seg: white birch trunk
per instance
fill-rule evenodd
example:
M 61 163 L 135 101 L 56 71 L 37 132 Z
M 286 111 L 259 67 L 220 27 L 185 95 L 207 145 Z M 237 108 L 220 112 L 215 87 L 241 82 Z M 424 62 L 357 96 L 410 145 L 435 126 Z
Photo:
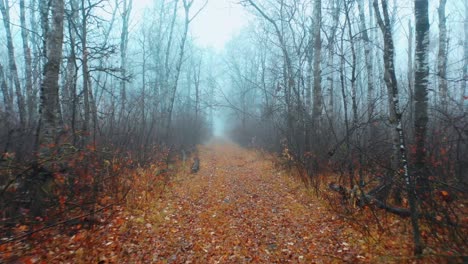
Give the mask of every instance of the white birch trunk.
M 44 69 L 44 77 L 41 86 L 40 124 L 39 129 L 39 134 L 40 154 L 47 154 L 51 144 L 55 143 L 56 137 L 59 130 L 58 125 L 58 100 L 59 88 L 58 81 L 62 56 L 63 34 L 64 6 L 64 0 L 52 0 L 51 3 L 52 22 L 47 33 L 48 33 L 45 40 L 47 55 L 47 60 Z M 47 21 L 49 24 L 48 13 L 41 15 L 47 15 L 47 17 L 42 19 Z
M 27 99 L 27 109 L 28 119 L 27 117 L 28 126 L 31 128 L 35 114 L 34 99 L 33 89 L 32 84 L 32 65 L 31 50 L 29 46 L 29 42 L 28 31 L 26 23 L 26 19 L 25 2 L 24 0 L 20 0 L 20 13 L 21 33 L 23 46 L 23 50 L 25 73 L 25 84 Z
M 413 230 L 414 248 L 414 253 L 419 256 L 422 252 L 422 246 L 418 220 L 418 208 L 416 204 L 415 189 L 415 184 L 414 177 L 410 174 L 408 164 L 407 151 L 404 134 L 402 123 L 402 115 L 400 109 L 399 94 L 394 62 L 394 45 L 391 27 L 391 23 L 388 12 L 388 5 L 387 0 L 381 0 L 383 19 L 380 12 L 378 0 L 374 0 L 373 4 L 378 24 L 384 36 L 384 52 L 385 74 L 385 81 L 390 93 L 389 95 L 392 99 L 392 103 L 396 119 L 392 126 L 398 137 L 401 164 L 402 164 L 403 177 L 406 183 L 411 214 L 411 218 Z
M 0 10 L 3 18 L 3 22 L 5 30 L 7 43 L 7 49 L 9 61 L 9 67 L 10 73 L 12 77 L 15 89 L 15 93 L 17 102 L 20 122 L 20 127 L 25 127 L 26 123 L 26 113 L 25 104 L 18 72 L 17 67 L 12 35 L 11 30 L 10 24 L 11 24 L 10 18 L 9 1 L 7 0 L 0 0 Z
M 447 71 L 447 50 L 448 46 L 447 39 L 447 32 L 446 21 L 445 8 L 447 0 L 440 0 L 438 9 L 439 25 L 439 43 L 438 56 L 437 63 L 439 88 L 440 100 L 440 106 L 443 111 L 447 111 L 448 103 L 448 94 Z

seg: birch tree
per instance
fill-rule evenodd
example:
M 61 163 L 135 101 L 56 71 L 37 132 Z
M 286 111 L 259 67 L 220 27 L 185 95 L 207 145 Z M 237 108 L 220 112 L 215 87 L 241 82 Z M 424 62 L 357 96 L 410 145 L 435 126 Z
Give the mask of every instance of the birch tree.
M 416 147 L 415 154 L 415 172 L 419 181 L 425 186 L 420 186 L 422 194 L 428 190 L 426 179 L 427 174 L 426 167 L 426 147 L 425 143 L 426 139 L 428 118 L 428 93 L 429 71 L 428 55 L 429 39 L 428 0 L 414 0 L 415 14 L 415 39 L 416 43 L 415 58 L 415 69 L 414 84 L 415 118 L 414 122 L 415 132 L 414 139 Z
M 409 109 L 409 118 L 411 123 L 414 122 L 414 109 L 413 105 L 412 105 L 414 101 L 413 96 L 414 98 L 414 68 L 413 70 L 414 63 L 413 56 L 414 58 L 413 51 L 413 45 L 414 39 L 413 27 L 411 23 L 411 20 L 408 20 L 408 33 L 409 31 L 408 40 L 407 62 L 407 75 L 408 89 L 410 106 Z
M 328 49 L 328 56 L 327 67 L 329 72 L 329 76 L 327 77 L 328 85 L 328 92 L 329 96 L 328 105 L 328 110 L 331 120 L 334 120 L 335 116 L 334 95 L 334 91 L 335 71 L 333 68 L 335 67 L 334 63 L 335 55 L 335 49 L 336 35 L 339 21 L 339 17 L 341 9 L 341 0 L 333 0 L 332 3 L 332 17 L 333 22 L 330 33 L 329 33 L 327 49 Z
M 121 106 L 119 118 L 120 122 L 123 122 L 123 117 L 125 113 L 126 97 L 126 87 L 127 79 L 126 81 L 127 67 L 127 55 L 129 31 L 129 22 L 130 16 L 132 9 L 133 4 L 133 0 L 123 0 L 122 21 L 122 26 L 120 42 L 120 55 L 121 73 L 120 88 Z
M 439 27 L 439 44 L 437 64 L 439 93 L 440 95 L 440 102 L 442 110 L 446 111 L 448 106 L 447 107 L 448 101 L 448 94 L 447 71 L 447 50 L 448 46 L 447 41 L 447 30 L 446 21 L 445 8 L 447 0 L 440 0 L 438 9 Z
M 320 118 L 322 110 L 322 84 L 321 69 L 322 51 L 321 46 L 322 42 L 321 35 L 322 13 L 322 4 L 321 0 L 314 0 L 313 22 L 314 22 L 313 28 L 314 52 L 314 70 L 313 77 L 314 75 L 313 94 L 313 100 L 312 119 L 315 132 L 314 134 L 316 135 L 320 128 Z
M 462 88 L 461 104 L 464 106 L 463 109 L 466 112 L 468 112 L 468 88 L 467 90 L 468 84 L 467 86 L 468 78 L 468 0 L 465 0 L 464 3 L 465 9 L 464 30 L 464 42 L 463 46 L 464 52 L 463 69 Z
M 8 57 L 9 61 L 9 70 L 12 77 L 15 89 L 15 94 L 16 96 L 19 115 L 20 125 L 23 128 L 26 124 L 26 112 L 24 98 L 22 91 L 20 80 L 17 67 L 14 46 L 13 42 L 13 38 L 10 25 L 11 26 L 9 0 L 0 0 L 0 11 L 2 15 L 5 32 L 6 33 Z
M 374 71 L 372 55 L 371 50 L 371 44 L 368 32 L 368 28 L 366 25 L 366 19 L 364 11 L 364 0 L 359 0 L 357 1 L 359 13 L 359 25 L 361 33 L 364 46 L 364 53 L 366 69 L 367 93 L 367 111 L 368 121 L 371 122 L 374 112 Z M 373 134 L 372 130 L 373 126 L 371 124 L 371 135 Z
M 414 246 L 415 244 L 414 252 L 418 255 L 422 253 L 422 247 L 418 219 L 418 212 L 416 202 L 414 180 L 409 171 L 406 145 L 402 122 L 402 116 L 400 109 L 399 94 L 397 80 L 395 72 L 394 55 L 394 45 L 391 27 L 392 27 L 388 10 L 388 5 L 387 0 L 381 0 L 382 14 L 379 7 L 378 0 L 374 0 L 373 5 L 376 16 L 377 22 L 382 32 L 384 39 L 384 63 L 385 72 L 384 79 L 390 93 L 388 97 L 391 97 L 396 119 L 392 127 L 398 135 L 398 139 L 400 154 L 400 158 L 402 166 L 403 176 L 406 182 L 408 195 L 408 200 L 410 205 L 411 217 L 413 232 Z
M 4 72 L 4 68 L 2 64 L 0 62 L 0 86 L 3 96 L 4 109 L 7 123 L 8 126 L 11 125 L 11 116 L 13 116 L 13 96 L 11 93 L 7 84 L 7 80 Z
M 33 123 L 33 119 L 35 116 L 35 111 L 34 98 L 35 96 L 33 91 L 32 74 L 32 63 L 31 50 L 29 44 L 29 34 L 26 23 L 26 13 L 25 2 L 24 0 L 20 0 L 20 16 L 21 32 L 23 48 L 23 52 L 25 72 L 25 84 L 27 99 L 27 112 L 28 116 L 27 121 L 29 126 L 31 127 Z
M 90 6 L 86 7 L 86 0 L 81 0 L 80 13 L 80 17 L 79 32 L 78 36 L 80 36 L 82 57 L 81 58 L 82 81 L 84 104 L 84 118 L 83 122 L 82 129 L 85 134 L 89 133 L 91 108 L 90 103 L 90 92 L 92 91 L 90 87 L 90 78 L 89 67 L 88 63 L 89 53 L 87 45 L 88 39 L 88 20 L 90 12 L 89 10 Z M 85 139 L 83 136 L 82 140 L 82 144 L 85 144 Z
M 44 69 L 44 74 L 43 81 L 41 85 L 41 95 L 39 131 L 38 135 L 39 137 L 38 143 L 40 144 L 40 154 L 47 154 L 50 144 L 54 144 L 59 130 L 58 123 L 58 106 L 59 88 L 58 81 L 62 56 L 63 36 L 64 6 L 64 0 L 51 0 L 50 6 L 51 12 L 51 19 L 49 20 L 49 13 L 41 13 L 47 17 L 42 17 L 42 20 L 50 24 L 45 40 L 47 54 L 46 55 L 47 60 Z

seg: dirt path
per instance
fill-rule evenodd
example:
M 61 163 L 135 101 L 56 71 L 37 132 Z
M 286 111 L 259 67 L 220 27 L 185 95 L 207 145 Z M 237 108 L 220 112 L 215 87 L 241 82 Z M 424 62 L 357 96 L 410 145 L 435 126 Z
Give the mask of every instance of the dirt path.
M 175 182 L 173 187 L 158 204 L 160 224 L 146 225 L 152 231 L 146 234 L 153 246 L 151 252 L 139 250 L 139 245 L 130 243 L 123 246 L 124 256 L 131 260 L 139 259 L 144 262 L 193 263 L 246 263 L 250 262 L 271 263 L 297 262 L 312 263 L 324 263 L 363 260 L 365 257 L 358 254 L 358 250 L 347 240 L 351 229 L 337 223 L 334 217 L 326 213 L 321 203 L 310 199 L 302 185 L 275 170 L 272 163 L 254 152 L 239 148 L 234 145 L 225 143 L 208 145 L 200 149 L 201 170 L 196 174 L 191 174 Z
M 310 193 L 301 183 L 277 169 L 267 156 L 224 142 L 216 142 L 199 148 L 200 170 L 196 175 L 181 171 L 161 193 L 163 179 L 157 173 L 160 169 L 155 165 L 145 169 L 136 169 L 129 177 L 132 189 L 124 205 L 120 205 L 98 216 L 100 223 L 88 229 L 80 225 L 60 228 L 41 233 L 27 240 L 5 245 L 0 248 L 6 253 L 0 256 L 12 263 L 236 263 L 330 263 L 383 262 L 375 260 L 376 255 L 386 255 L 385 251 L 375 252 L 372 241 L 355 231 L 348 222 L 326 209 L 326 203 Z M 398 241 L 390 241 L 388 249 L 393 248 L 393 254 L 399 250 Z

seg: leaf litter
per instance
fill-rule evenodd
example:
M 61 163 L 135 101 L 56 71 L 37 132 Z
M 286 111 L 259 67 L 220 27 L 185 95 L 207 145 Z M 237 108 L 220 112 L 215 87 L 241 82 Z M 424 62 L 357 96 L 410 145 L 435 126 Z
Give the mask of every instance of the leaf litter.
M 114 207 L 104 224 L 95 226 L 90 229 L 79 229 L 72 236 L 59 232 L 33 237 L 26 240 L 2 245 L 2 250 L 9 250 L 10 255 L 1 252 L 1 259 L 16 263 L 230 263 L 363 263 L 413 261 L 402 258 L 382 258 L 383 255 L 409 256 L 411 241 L 405 237 L 398 241 L 390 239 L 375 245 L 369 237 L 356 229 L 350 221 L 328 209 L 326 201 L 316 197 L 300 182 L 277 168 L 268 154 L 242 148 L 232 144 L 216 143 L 199 147 L 200 171 L 192 175 L 187 167 L 176 175 L 162 192 L 150 191 L 154 182 L 154 168 L 140 172 L 136 181 L 142 183 L 134 187 L 126 204 Z M 15 250 L 16 258 L 10 257 Z

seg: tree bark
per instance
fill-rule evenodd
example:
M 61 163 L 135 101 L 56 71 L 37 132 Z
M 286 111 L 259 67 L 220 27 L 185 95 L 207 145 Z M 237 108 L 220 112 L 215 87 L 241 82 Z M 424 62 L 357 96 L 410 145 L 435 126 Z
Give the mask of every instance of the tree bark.
M 447 39 L 447 32 L 446 21 L 445 8 L 447 0 L 440 0 L 439 5 L 438 11 L 439 25 L 439 43 L 437 67 L 438 69 L 438 75 L 439 89 L 441 109 L 445 112 L 447 111 L 448 103 L 447 99 L 448 99 L 447 69 L 447 50 L 448 46 Z
M 129 27 L 129 21 L 133 3 L 133 0 L 123 0 L 122 26 L 121 36 L 120 43 L 120 57 L 121 69 L 120 92 L 121 102 L 119 118 L 120 122 L 122 122 L 125 114 L 126 100 L 126 87 L 127 79 L 126 81 L 127 70 L 126 72 L 127 66 L 127 51 L 128 47 Z
M 361 136 L 360 129 L 358 129 L 358 116 L 357 93 L 356 83 L 357 79 L 356 77 L 357 59 L 353 34 L 352 31 L 352 26 L 351 21 L 349 16 L 350 8 L 347 2 L 345 2 L 345 18 L 347 23 L 348 29 L 348 35 L 350 44 L 352 60 L 351 61 L 351 91 L 352 109 L 353 117 L 352 115 L 353 130 L 355 130 L 354 137 L 354 144 L 359 145 Z M 359 168 L 359 186 L 363 186 L 364 182 L 362 168 L 362 152 L 358 152 Z M 350 170 L 351 184 L 353 184 L 353 186 L 350 186 L 351 188 L 354 186 L 354 174 L 354 170 Z M 350 162 L 354 160 L 353 156 Z
M 394 46 L 390 20 L 388 10 L 388 5 L 387 0 L 381 0 L 383 19 L 379 9 L 378 0 L 374 0 L 373 4 L 378 24 L 384 36 L 384 55 L 385 73 L 384 78 L 388 88 L 391 93 L 389 95 L 392 99 L 393 108 L 395 112 L 396 119 L 393 125 L 393 129 L 398 133 L 400 156 L 402 167 L 403 175 L 406 182 L 411 215 L 412 227 L 413 227 L 414 251 L 415 255 L 421 255 L 423 246 L 422 247 L 421 237 L 418 220 L 418 209 L 416 203 L 414 179 L 409 171 L 406 146 L 402 122 L 402 115 L 400 111 L 399 95 L 394 63 Z
M 365 62 L 366 66 L 367 76 L 366 81 L 367 79 L 367 110 L 368 122 L 372 122 L 374 111 L 375 106 L 374 105 L 374 89 L 375 91 L 374 84 L 374 73 L 372 57 L 371 50 L 371 45 L 365 18 L 364 9 L 364 4 L 363 0 L 357 0 L 358 5 L 360 22 L 360 31 L 362 32 L 362 36 L 364 47 Z M 371 139 L 374 134 L 374 128 L 375 128 L 373 124 L 369 124 L 370 126 L 370 133 Z
M 10 91 L 8 87 L 2 64 L 0 62 L 0 87 L 3 95 L 3 99 L 5 108 L 5 112 L 7 119 L 7 124 L 11 126 L 11 118 L 13 114 L 13 96 Z
M 11 76 L 12 76 L 15 88 L 15 92 L 17 101 L 20 124 L 20 128 L 24 128 L 26 124 L 26 113 L 25 104 L 18 72 L 17 67 L 12 35 L 10 25 L 10 19 L 9 0 L 0 0 L 0 10 L 2 14 L 5 31 L 6 34 L 9 63 L 9 68 Z
M 33 94 L 32 101 L 33 106 L 34 118 L 37 125 L 38 113 L 38 100 L 39 100 L 38 96 L 42 79 L 41 64 L 41 46 L 37 34 L 33 34 L 29 34 L 32 52 L 32 89 L 33 87 L 32 96 Z M 30 27 L 33 32 L 39 32 L 39 25 L 37 22 L 37 0 L 31 0 L 29 7 L 30 10 L 29 15 Z
M 311 118 L 307 118 L 312 114 L 312 100 L 313 78 L 313 33 L 312 33 L 314 25 L 311 25 L 307 47 L 305 53 L 307 64 L 306 71 L 305 76 L 306 74 L 305 95 L 305 113 L 306 119 L 305 117 L 304 147 L 304 152 L 307 154 L 306 159 L 306 163 L 308 163 L 307 159 L 309 159 L 311 148 L 311 140 L 312 120 L 308 120 Z
M 176 64 L 174 83 L 171 90 L 171 95 L 169 103 L 169 106 L 167 110 L 167 119 L 165 140 L 169 139 L 169 135 L 171 130 L 172 118 L 173 111 L 175 100 L 176 93 L 177 91 L 179 78 L 182 66 L 184 61 L 185 47 L 190 21 L 189 13 L 192 5 L 193 1 L 183 0 L 184 11 L 185 13 L 184 29 L 180 46 L 179 55 L 178 60 Z
M 87 38 L 87 25 L 88 13 L 85 7 L 85 0 L 81 0 L 81 34 L 82 66 L 82 73 L 83 77 L 82 83 L 83 87 L 84 109 L 84 118 L 83 122 L 82 129 L 84 133 L 84 137 L 82 138 L 82 145 L 85 145 L 87 141 L 85 137 L 88 136 L 90 124 L 90 114 L 91 110 L 90 101 L 90 89 L 89 85 L 90 83 L 90 79 L 88 65 L 88 61 Z
M 420 190 L 420 194 L 425 195 L 424 193 L 428 191 L 426 160 L 426 149 L 425 144 L 427 131 L 428 115 L 428 93 L 429 71 L 428 57 L 429 37 L 428 1 L 429 0 L 415 0 L 415 21 L 416 25 L 415 29 L 416 33 L 415 40 L 416 40 L 415 63 L 415 81 L 414 79 L 415 93 L 414 97 L 415 103 L 415 118 L 414 123 L 415 131 L 414 140 L 416 145 L 415 156 L 415 172 L 418 179 L 418 183 Z
M 330 72 L 327 78 L 328 82 L 328 92 L 329 96 L 328 105 L 328 109 L 330 120 L 335 120 L 334 92 L 334 81 L 335 71 L 333 68 L 335 67 L 334 63 L 335 51 L 336 33 L 339 21 L 339 17 L 341 8 L 341 0 L 334 0 L 333 3 L 333 12 L 332 10 L 333 23 L 328 41 L 328 56 L 327 67 Z
M 20 15 L 21 31 L 23 46 L 23 51 L 25 71 L 25 85 L 27 97 L 27 111 L 28 115 L 27 122 L 29 127 L 31 127 L 33 123 L 34 115 L 35 117 L 34 96 L 32 84 L 32 65 L 31 50 L 29 46 L 29 40 L 27 27 L 26 22 L 25 0 L 20 0 Z
M 321 39 L 321 23 L 322 21 L 321 0 L 314 0 L 314 11 L 313 17 L 314 25 L 313 30 L 314 52 L 314 70 L 313 74 L 314 78 L 313 91 L 313 105 L 312 114 L 313 128 L 315 132 L 314 135 L 318 135 L 320 128 L 320 120 L 322 108 L 322 98 L 321 75 L 321 62 L 322 58 Z
M 164 99 L 168 99 L 165 97 L 169 90 L 171 85 L 170 84 L 171 69 L 170 62 L 172 44 L 174 31 L 177 14 L 179 0 L 175 0 L 172 14 L 167 44 L 164 56 L 165 56 L 164 69 L 165 69 L 162 82 L 160 89 L 155 89 L 159 97 L 164 95 L 161 101 L 161 110 L 163 118 L 163 122 L 165 122 L 166 127 L 163 135 L 167 140 L 167 135 L 169 132 L 168 127 L 170 127 L 170 118 L 168 114 L 169 110 Z M 164 91 L 162 89 L 168 89 Z M 165 121 L 164 119 L 165 116 Z
M 47 61 L 44 67 L 44 77 L 41 86 L 41 95 L 39 131 L 39 154 L 44 155 L 48 154 L 52 143 L 54 144 L 59 130 L 58 123 L 58 101 L 59 87 L 58 82 L 62 55 L 63 35 L 64 7 L 64 0 L 51 0 L 51 14 L 52 12 L 51 26 L 47 32 L 48 33 L 45 40 L 47 55 Z M 41 18 L 49 23 L 48 13 L 42 13 L 42 15 L 48 16 Z
M 407 69 L 408 67 L 407 76 L 408 87 L 409 101 L 409 122 L 412 123 L 414 122 L 414 105 L 413 107 L 414 101 L 414 70 L 413 66 L 414 62 L 413 57 L 413 43 L 414 39 L 413 28 L 411 22 L 411 20 L 408 20 L 408 30 L 409 34 L 408 39 L 408 48 Z M 410 132 L 410 135 L 414 134 Z
M 467 90 L 468 84 L 467 86 L 468 78 L 468 0 L 464 0 L 465 5 L 465 9 L 464 30 L 464 59 L 462 85 L 462 89 L 461 104 L 465 113 L 467 113 L 468 111 L 468 88 Z
M 291 144 L 292 140 L 292 135 L 294 134 L 293 121 L 293 117 L 291 99 L 291 93 L 295 88 L 295 81 L 293 76 L 293 72 L 292 61 L 289 52 L 287 48 L 285 37 L 277 22 L 269 16 L 257 5 L 251 0 L 247 0 L 248 2 L 258 13 L 274 27 L 275 32 L 278 39 L 280 48 L 283 56 L 284 65 L 283 69 L 284 83 L 284 88 L 286 107 L 286 119 L 287 127 L 286 136 L 287 144 Z

